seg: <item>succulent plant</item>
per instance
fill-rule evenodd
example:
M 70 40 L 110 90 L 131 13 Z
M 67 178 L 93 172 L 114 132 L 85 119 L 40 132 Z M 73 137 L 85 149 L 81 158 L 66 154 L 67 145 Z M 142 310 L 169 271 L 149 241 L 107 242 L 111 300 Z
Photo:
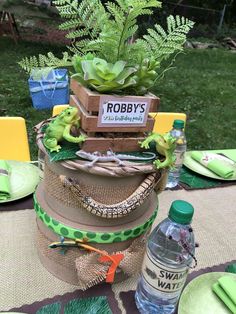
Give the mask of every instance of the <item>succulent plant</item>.
M 87 54 L 82 56 L 76 55 L 74 56 L 72 60 L 73 66 L 77 74 L 78 73 L 83 73 L 82 65 L 81 62 L 87 60 L 93 60 L 95 56 L 91 53 L 87 53 Z
M 161 68 L 160 67 L 160 62 L 157 61 L 153 58 L 146 58 L 142 60 L 141 64 L 137 66 L 137 70 L 133 78 L 136 82 L 135 89 L 135 94 L 139 95 L 143 95 L 145 94 L 153 87 L 158 76 L 157 69 Z
M 93 57 L 92 54 L 87 54 L 85 57 L 75 56 L 73 61 L 74 67 L 77 72 L 71 76 L 78 81 L 83 85 L 91 88 L 96 90 L 101 93 L 105 93 L 111 91 L 117 92 L 130 86 L 135 86 L 136 82 L 133 75 L 137 70 L 136 68 L 132 67 L 126 67 L 126 62 L 120 60 L 114 63 L 114 64 L 106 62 L 106 60 L 99 58 Z

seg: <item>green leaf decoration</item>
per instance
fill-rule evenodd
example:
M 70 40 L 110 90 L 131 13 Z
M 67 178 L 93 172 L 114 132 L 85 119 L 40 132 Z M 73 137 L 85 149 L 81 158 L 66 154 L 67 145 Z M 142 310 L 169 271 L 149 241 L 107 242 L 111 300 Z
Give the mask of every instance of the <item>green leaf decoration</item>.
M 30 57 L 26 57 L 24 58 L 19 62 L 18 63 L 26 72 L 30 73 L 35 69 L 46 68 L 47 73 L 49 71 L 55 68 L 72 66 L 72 60 L 71 56 L 69 56 L 68 52 L 63 52 L 63 55 L 61 59 L 56 57 L 52 52 L 50 52 L 46 55 L 44 55 L 40 54 L 37 59 L 35 56 Z
M 168 57 L 175 52 L 183 50 L 183 45 L 186 40 L 186 36 L 187 34 L 193 26 L 194 22 L 184 17 L 180 18 L 179 16 L 173 17 L 171 14 L 167 19 L 167 25 L 168 31 L 166 32 L 160 25 L 156 24 L 154 29 L 148 29 L 148 35 L 144 35 L 143 38 L 138 40 L 143 47 L 146 51 L 147 55 L 151 56 L 155 55 L 155 58 L 160 62 Z
M 207 188 L 216 187 L 222 185 L 222 182 L 218 180 L 215 180 L 210 178 L 204 177 L 193 172 L 185 167 L 181 168 L 180 182 L 185 184 L 189 186 L 190 188 L 195 189 Z
M 50 152 L 45 146 L 45 148 L 47 151 L 49 156 L 49 160 L 52 162 L 60 161 L 64 160 L 73 159 L 78 159 L 78 155 L 77 157 L 75 153 L 80 149 L 80 148 L 78 144 L 69 142 L 67 141 L 62 141 L 61 143 L 60 141 L 61 148 L 59 152 Z
M 43 306 L 43 307 L 38 310 L 37 310 L 36 314 L 60 314 L 61 312 L 61 303 L 57 302 L 58 303 L 55 303 Z
M 86 314 L 112 314 L 112 312 L 109 306 L 107 299 L 107 297 L 103 296 L 98 297 L 84 298 L 79 299 L 75 299 L 68 302 L 65 306 L 64 310 L 64 314 L 73 314 L 77 313 Z
M 109 306 L 109 304 L 106 296 L 98 296 L 100 297 L 79 298 L 71 300 L 69 302 L 64 305 L 64 309 L 63 310 L 63 305 L 59 302 L 54 303 L 46 305 L 37 310 L 36 314 L 58 314 L 62 313 L 67 314 L 112 314 L 112 312 Z

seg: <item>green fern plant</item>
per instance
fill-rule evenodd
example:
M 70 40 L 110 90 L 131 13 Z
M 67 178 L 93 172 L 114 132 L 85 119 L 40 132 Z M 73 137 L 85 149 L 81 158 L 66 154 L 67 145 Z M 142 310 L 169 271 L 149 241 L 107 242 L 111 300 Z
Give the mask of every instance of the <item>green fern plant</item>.
M 52 68 L 63 67 L 71 66 L 72 64 L 72 58 L 69 54 L 68 52 L 64 52 L 63 55 L 62 59 L 58 58 L 51 52 L 50 52 L 46 55 L 42 55 L 40 54 L 37 59 L 36 56 L 28 57 L 30 58 L 25 57 L 18 63 L 26 72 L 31 73 L 32 70 L 36 68 L 37 69 L 47 68 L 47 69 L 51 70 Z
M 177 17 L 169 16 L 167 19 L 167 30 L 164 30 L 162 26 L 156 24 L 153 29 L 148 29 L 147 34 L 140 38 L 136 39 L 136 35 L 138 28 L 137 18 L 143 15 L 153 15 L 153 8 L 161 8 L 161 2 L 154 0 L 122 0 L 108 1 L 104 4 L 99 0 L 53 0 L 61 16 L 66 20 L 58 28 L 68 31 L 66 37 L 71 40 L 71 44 L 68 48 L 69 52 L 65 52 L 62 59 L 56 58 L 51 52 L 46 56 L 24 58 L 19 65 L 29 73 L 34 68 L 40 68 L 45 67 L 49 68 L 73 66 L 74 56 L 83 57 L 91 53 L 96 57 L 104 60 L 112 65 L 119 61 L 125 62 L 127 67 L 135 67 L 136 71 L 132 74 L 135 85 L 123 89 L 124 93 L 144 94 L 155 84 L 160 75 L 159 70 L 161 62 L 181 51 L 187 34 L 193 26 L 193 22 L 183 17 L 175 16 Z

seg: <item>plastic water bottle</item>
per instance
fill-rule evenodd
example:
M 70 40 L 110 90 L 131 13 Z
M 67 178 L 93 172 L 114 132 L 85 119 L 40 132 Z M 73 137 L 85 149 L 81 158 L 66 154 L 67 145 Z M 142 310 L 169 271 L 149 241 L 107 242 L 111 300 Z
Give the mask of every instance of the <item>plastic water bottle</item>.
M 180 174 L 184 159 L 184 154 L 186 151 L 187 146 L 186 145 L 186 139 L 185 134 L 183 129 L 184 127 L 184 121 L 182 120 L 174 120 L 173 127 L 173 128 L 170 132 L 171 136 L 175 138 L 176 138 L 176 146 L 175 153 L 176 159 L 174 168 L 169 170 L 168 179 L 168 181 L 166 187 L 171 188 L 172 188 L 178 185 Z
M 180 200 L 175 200 L 170 207 L 168 218 L 164 220 L 153 230 L 148 239 L 146 251 L 142 267 L 142 272 L 138 284 L 135 296 L 136 305 L 140 313 L 151 314 L 169 314 L 174 313 L 180 295 L 187 277 L 188 272 L 194 258 L 196 264 L 196 258 L 194 257 L 195 247 L 194 236 L 190 224 L 194 212 L 194 208 L 190 203 Z

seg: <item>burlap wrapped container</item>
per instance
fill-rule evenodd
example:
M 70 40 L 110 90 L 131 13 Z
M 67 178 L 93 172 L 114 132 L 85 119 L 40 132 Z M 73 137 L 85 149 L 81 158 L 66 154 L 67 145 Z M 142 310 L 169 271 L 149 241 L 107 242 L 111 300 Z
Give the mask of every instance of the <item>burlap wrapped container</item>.
M 97 262 L 98 258 L 98 255 L 76 248 L 70 248 L 64 252 L 60 248 L 52 249 L 48 246 L 53 242 L 57 240 L 57 235 L 49 229 L 37 218 L 38 231 L 36 237 L 36 242 L 39 258 L 41 262 L 48 271 L 58 278 L 64 281 L 77 286 L 81 289 L 86 289 L 96 284 L 104 281 L 107 270 L 107 266 Z M 110 254 L 116 251 L 125 253 L 126 257 L 117 269 L 114 282 L 118 282 L 123 280 L 130 276 L 134 275 L 140 269 L 143 257 L 146 241 L 147 233 L 138 237 L 134 241 L 133 239 L 120 242 L 103 244 L 93 243 L 93 247 L 100 249 L 105 249 Z M 96 276 L 99 271 L 103 276 Z
M 60 279 L 85 289 L 106 279 L 106 275 L 109 270 L 109 263 L 100 263 L 99 254 L 80 249 L 77 247 L 69 248 L 64 256 L 60 252 L 60 248 L 53 249 L 49 247 L 50 243 L 60 241 L 60 237 L 73 240 L 78 239 L 98 249 L 105 251 L 109 254 L 116 254 L 120 252 L 124 257 L 116 270 L 115 281 L 120 280 L 135 273 L 140 270 L 147 235 L 156 216 L 158 204 L 157 194 L 164 188 L 166 179 L 166 172 L 162 170 L 157 172 L 153 167 L 152 163 L 145 163 L 125 161 L 122 167 L 113 162 L 105 163 L 97 163 L 92 167 L 87 167 L 88 161 L 84 160 L 69 160 L 57 162 L 50 162 L 46 150 L 44 173 L 44 179 L 38 187 L 35 194 L 35 206 L 38 227 L 37 244 L 40 260 L 47 269 Z M 43 149 L 40 136 L 38 145 Z

